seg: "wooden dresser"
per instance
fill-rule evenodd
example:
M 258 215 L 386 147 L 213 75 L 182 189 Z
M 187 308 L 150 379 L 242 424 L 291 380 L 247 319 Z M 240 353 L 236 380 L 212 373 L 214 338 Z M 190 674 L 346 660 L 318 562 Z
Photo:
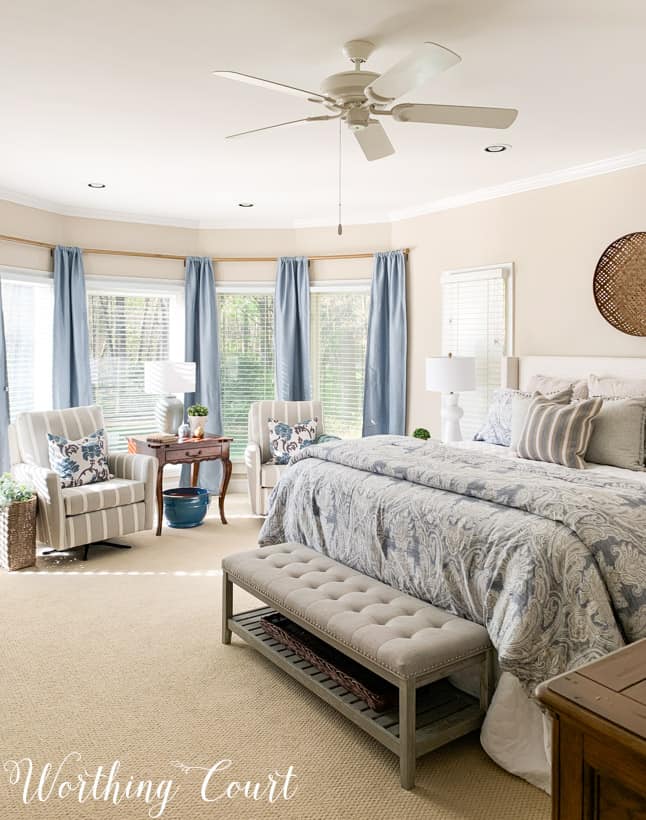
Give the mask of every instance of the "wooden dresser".
M 578 670 L 555 678 L 539 686 L 536 696 L 553 713 L 552 783 L 553 820 L 646 820 L 646 639 L 632 644 Z

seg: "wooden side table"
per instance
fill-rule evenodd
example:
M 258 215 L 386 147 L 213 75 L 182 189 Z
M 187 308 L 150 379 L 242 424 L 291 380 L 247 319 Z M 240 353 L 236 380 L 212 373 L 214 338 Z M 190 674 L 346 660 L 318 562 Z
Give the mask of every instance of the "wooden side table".
M 158 458 L 158 468 L 156 492 L 158 517 L 156 535 L 161 536 L 163 513 L 163 469 L 168 464 L 192 464 L 191 486 L 197 486 L 199 464 L 204 461 L 213 460 L 221 460 L 223 465 L 223 476 L 219 496 L 219 510 L 222 523 L 227 524 L 224 509 L 225 498 L 232 470 L 232 464 L 230 460 L 230 443 L 234 440 L 230 437 L 206 435 L 203 439 L 190 438 L 168 442 L 156 442 L 148 441 L 144 438 L 132 437 L 128 439 L 128 453 L 150 455 Z
M 543 683 L 537 689 L 537 697 L 553 713 L 552 768 L 552 820 L 646 820 L 646 638 L 627 646 L 597 661 Z

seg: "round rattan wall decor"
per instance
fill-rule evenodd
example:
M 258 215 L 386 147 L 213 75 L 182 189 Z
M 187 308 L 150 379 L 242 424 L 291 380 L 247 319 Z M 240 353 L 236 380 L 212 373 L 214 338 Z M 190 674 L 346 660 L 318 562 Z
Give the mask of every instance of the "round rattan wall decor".
M 594 296 L 597 307 L 601 314 L 612 326 L 629 335 L 646 337 L 646 232 L 634 232 L 621 237 L 609 245 L 600 258 L 595 271 L 593 285 Z

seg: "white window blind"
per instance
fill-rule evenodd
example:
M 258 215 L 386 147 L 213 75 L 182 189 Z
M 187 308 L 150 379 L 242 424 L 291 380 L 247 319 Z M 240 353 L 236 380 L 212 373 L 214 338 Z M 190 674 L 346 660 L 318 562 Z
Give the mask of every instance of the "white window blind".
M 322 402 L 326 433 L 346 438 L 361 437 L 362 429 L 365 362 L 369 299 L 369 291 L 367 287 L 342 290 L 313 289 L 311 296 L 312 376 L 314 396 Z
M 182 312 L 179 297 L 174 293 L 156 289 L 130 289 L 122 291 L 93 284 L 88 284 L 88 317 L 90 340 L 90 353 L 94 402 L 103 408 L 110 450 L 120 452 L 127 450 L 127 436 L 132 435 L 145 435 L 155 431 L 154 409 L 158 396 L 144 393 L 144 362 L 183 358 L 183 347 L 179 350 L 179 330 Z
M 35 281 L 3 278 L 2 292 L 11 421 L 14 421 L 19 413 L 51 409 L 52 403 L 52 346 L 53 290 L 51 280 Z
M 223 288 L 218 290 L 217 302 L 218 308 L 221 378 L 220 382 L 223 432 L 235 438 L 230 451 L 233 458 L 242 459 L 247 444 L 248 416 L 250 404 L 254 401 L 273 399 L 275 394 L 274 381 L 274 301 L 273 292 L 251 292 L 247 290 L 235 291 Z
M 511 321 L 511 265 L 502 267 L 444 274 L 442 282 L 442 311 L 443 315 L 442 338 L 443 355 L 452 354 L 466 356 L 474 356 L 476 360 L 476 390 L 462 393 L 459 400 L 464 413 L 461 425 L 463 437 L 468 440 L 480 429 L 485 421 L 494 390 L 501 386 L 501 358 L 511 353 L 510 346 L 512 332 Z

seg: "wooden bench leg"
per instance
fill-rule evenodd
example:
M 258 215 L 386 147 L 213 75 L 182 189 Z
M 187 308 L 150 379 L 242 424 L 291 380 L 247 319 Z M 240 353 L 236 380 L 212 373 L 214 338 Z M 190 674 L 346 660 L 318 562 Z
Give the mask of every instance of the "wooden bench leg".
M 227 624 L 233 613 L 233 584 L 227 573 L 223 571 L 222 598 L 222 644 L 230 644 L 232 633 Z
M 400 781 L 402 788 L 409 790 L 413 788 L 415 784 L 416 756 L 416 690 L 415 681 L 411 679 L 402 682 L 399 687 L 399 721 L 400 755 Z
M 493 682 L 494 678 L 493 661 L 493 652 L 489 650 L 482 661 L 480 667 L 480 707 L 485 714 L 489 707 L 493 693 Z

